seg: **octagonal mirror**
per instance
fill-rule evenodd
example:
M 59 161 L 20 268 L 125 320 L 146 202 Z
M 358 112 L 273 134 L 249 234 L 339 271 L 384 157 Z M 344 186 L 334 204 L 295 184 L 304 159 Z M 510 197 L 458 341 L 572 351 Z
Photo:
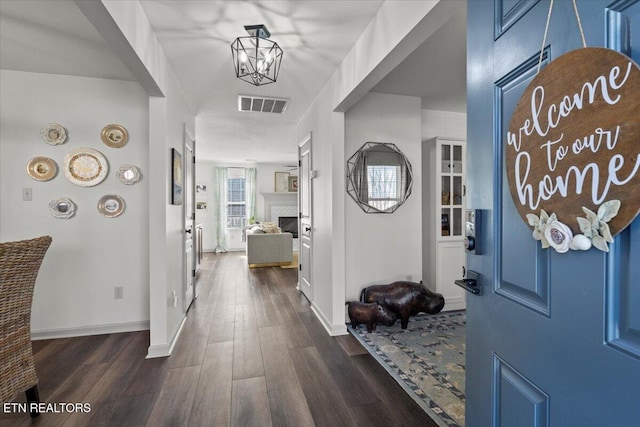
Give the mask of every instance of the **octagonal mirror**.
M 411 164 L 405 155 L 400 151 L 396 145 L 391 143 L 367 142 L 352 156 L 347 160 L 347 192 L 365 213 L 392 213 L 404 203 L 411 193 L 413 177 Z

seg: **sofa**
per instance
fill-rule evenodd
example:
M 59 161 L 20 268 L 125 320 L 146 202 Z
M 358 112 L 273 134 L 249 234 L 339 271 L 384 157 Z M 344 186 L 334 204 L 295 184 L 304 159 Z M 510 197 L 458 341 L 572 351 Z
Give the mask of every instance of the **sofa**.
M 257 267 L 283 265 L 290 264 L 293 259 L 293 237 L 291 233 L 265 233 L 257 227 L 246 231 L 246 249 L 247 261 L 250 268 Z

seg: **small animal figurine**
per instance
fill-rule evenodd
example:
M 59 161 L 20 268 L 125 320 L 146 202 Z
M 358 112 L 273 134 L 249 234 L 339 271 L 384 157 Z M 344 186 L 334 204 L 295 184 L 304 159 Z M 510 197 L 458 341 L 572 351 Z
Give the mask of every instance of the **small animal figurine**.
M 430 314 L 435 314 L 441 311 L 444 307 L 445 301 L 441 294 L 432 292 L 419 283 L 403 281 L 399 281 L 386 285 L 375 285 L 364 288 L 361 292 L 360 301 L 366 303 L 370 303 L 377 302 L 385 305 L 401 319 L 401 325 L 402 329 L 407 329 L 409 317 L 417 314 L 423 312 Z
M 369 333 L 375 330 L 377 324 L 381 324 L 387 326 L 391 326 L 396 321 L 397 317 L 386 305 L 377 303 L 365 303 L 354 301 L 345 303 L 348 304 L 348 313 L 351 323 L 352 329 L 356 329 L 360 323 L 365 324 Z

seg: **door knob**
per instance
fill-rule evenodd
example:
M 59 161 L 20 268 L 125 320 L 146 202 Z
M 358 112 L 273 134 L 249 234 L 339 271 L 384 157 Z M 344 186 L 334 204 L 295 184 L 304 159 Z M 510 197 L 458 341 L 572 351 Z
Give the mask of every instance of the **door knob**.
M 311 227 L 309 226 L 305 226 L 304 228 L 306 232 L 310 232 L 311 231 Z
M 185 233 L 192 233 L 192 230 L 191 229 L 187 229 L 186 228 Z

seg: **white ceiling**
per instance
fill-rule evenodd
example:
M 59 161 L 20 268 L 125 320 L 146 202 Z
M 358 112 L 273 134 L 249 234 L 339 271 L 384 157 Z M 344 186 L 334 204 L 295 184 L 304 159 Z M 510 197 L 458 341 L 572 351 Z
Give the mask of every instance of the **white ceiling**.
M 299 1 L 215 1 L 141 0 L 142 5 L 196 116 L 197 155 L 199 159 L 243 163 L 252 162 L 289 163 L 297 159 L 295 125 L 383 3 L 379 0 Z M 133 76 L 71 0 L 0 0 L 0 68 L 25 71 L 128 80 L 134 80 Z M 455 16 L 372 90 L 381 92 L 423 97 L 423 108 L 459 111 L 465 110 L 465 16 Z M 280 75 L 276 83 L 259 88 L 236 79 L 231 58 L 230 43 L 237 37 L 246 35 L 244 25 L 265 24 L 284 52 Z M 237 94 L 290 98 L 291 102 L 285 115 L 237 112 Z

